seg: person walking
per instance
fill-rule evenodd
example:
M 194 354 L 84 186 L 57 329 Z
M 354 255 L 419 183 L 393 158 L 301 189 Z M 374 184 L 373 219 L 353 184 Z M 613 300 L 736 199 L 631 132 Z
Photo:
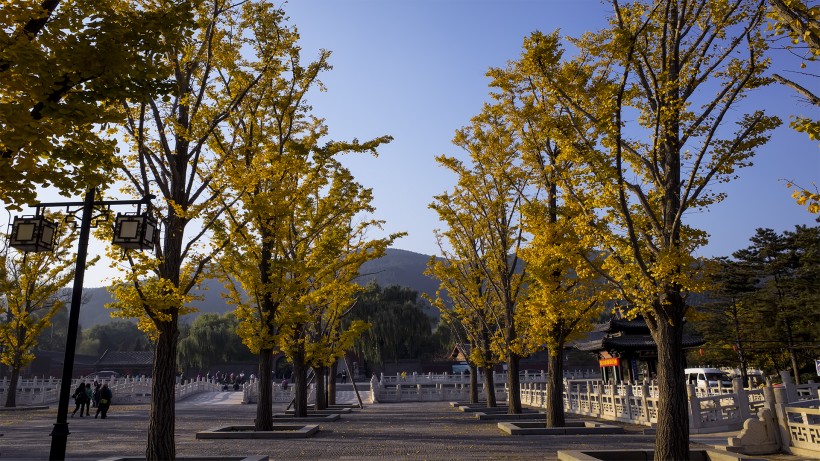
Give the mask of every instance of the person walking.
M 92 398 L 93 406 L 94 408 L 98 408 L 99 404 L 100 396 L 101 383 L 97 381 L 95 381 L 94 385 L 94 389 Z
M 78 410 L 80 410 L 80 417 L 83 417 L 83 408 L 86 403 L 87 398 L 87 394 L 85 388 L 86 387 L 85 383 L 81 383 L 76 389 L 72 396 L 75 400 L 75 408 L 71 415 L 72 419 Z
M 86 384 L 85 391 L 87 398 L 84 403 L 85 413 L 86 416 L 90 416 L 90 410 L 91 402 L 93 398 L 93 392 L 92 388 L 91 383 L 87 383 L 89 384 Z M 81 410 L 81 417 L 82 415 L 82 408 Z
M 101 419 L 106 419 L 108 410 L 110 406 L 112 397 L 112 392 L 109 388 L 107 383 L 102 386 L 100 393 L 100 397 L 99 404 L 97 410 L 95 414 L 95 420 L 101 413 Z

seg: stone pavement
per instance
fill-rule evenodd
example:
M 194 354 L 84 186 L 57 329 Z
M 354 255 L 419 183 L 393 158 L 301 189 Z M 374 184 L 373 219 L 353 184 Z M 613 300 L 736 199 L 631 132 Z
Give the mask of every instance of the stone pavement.
M 198 431 L 231 424 L 253 424 L 256 406 L 231 403 L 241 399 L 241 393 L 214 393 L 177 403 L 176 438 L 177 456 L 230 456 L 257 454 L 269 455 L 271 460 L 508 460 L 557 460 L 557 450 L 595 448 L 650 448 L 655 437 L 639 433 L 638 428 L 630 427 L 630 435 L 568 436 L 504 436 L 495 423 L 479 421 L 471 415 L 457 411 L 444 402 L 415 402 L 365 405 L 364 409 L 343 415 L 339 421 L 321 424 L 321 431 L 312 438 L 279 440 L 197 440 L 194 435 Z M 148 405 L 128 406 L 113 406 L 106 420 L 76 417 L 69 420 L 70 434 L 66 458 L 74 460 L 89 460 L 121 455 L 140 456 L 145 451 Z M 0 460 L 47 460 L 50 446 L 50 432 L 56 417 L 56 407 L 44 410 L 0 412 Z M 771 459 L 796 461 L 802 458 L 780 455 Z M 284 410 L 285 404 L 278 404 L 273 408 L 277 411 Z

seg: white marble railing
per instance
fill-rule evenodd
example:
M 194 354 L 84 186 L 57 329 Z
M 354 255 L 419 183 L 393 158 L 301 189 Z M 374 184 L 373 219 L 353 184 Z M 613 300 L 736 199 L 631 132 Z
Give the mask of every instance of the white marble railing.
M 470 396 L 470 383 L 408 384 L 404 383 L 383 385 L 379 384 L 371 386 L 373 400 L 380 403 L 410 401 L 441 401 L 468 400 Z M 507 399 L 507 393 L 504 382 L 496 384 L 495 389 L 496 400 L 502 401 Z M 483 385 L 479 392 L 479 398 L 484 395 Z
M 794 454 L 809 456 L 816 459 L 820 459 L 820 400 L 808 400 L 793 404 L 790 404 L 784 408 L 785 418 L 785 423 L 788 428 L 788 434 L 791 441 L 789 451 Z
M 17 406 L 25 406 L 42 405 L 58 401 L 59 396 L 60 380 L 51 378 L 35 378 L 26 380 L 20 379 L 17 384 L 17 389 L 15 398 Z M 5 404 L 8 390 L 11 385 L 9 378 L 0 379 L 0 405 Z
M 647 425 L 656 424 L 659 398 L 657 386 L 644 383 L 634 384 L 604 385 L 600 382 L 587 380 L 566 380 L 564 387 L 564 407 L 567 412 L 604 419 Z M 688 396 L 690 416 L 690 432 L 695 433 L 706 433 L 739 430 L 747 418 L 757 415 L 760 409 L 767 405 L 763 389 L 749 390 L 740 387 L 740 382 L 737 378 L 731 390 L 727 388 L 714 389 L 715 393 L 711 394 L 700 392 L 692 385 L 688 385 Z M 546 388 L 543 382 L 522 383 L 521 396 L 523 404 L 539 408 L 546 407 Z M 785 385 L 791 394 L 791 401 L 813 398 L 817 398 L 817 384 L 812 383 L 798 386 L 790 384 Z
M 466 372 L 454 373 L 410 373 L 391 375 L 385 375 L 383 372 L 379 377 L 379 382 L 383 385 L 407 384 L 411 385 L 422 384 L 469 384 L 470 380 L 470 374 Z M 564 372 L 564 379 L 600 379 L 600 371 L 595 369 L 573 369 Z M 545 382 L 548 374 L 544 371 L 532 371 L 526 370 L 519 373 L 520 382 Z M 507 382 L 507 373 L 493 373 L 494 382 L 499 383 Z M 479 371 L 478 382 L 483 382 L 483 374 Z
M 289 385 L 287 389 L 283 389 L 281 383 L 272 383 L 272 402 L 277 403 L 289 403 L 295 396 L 293 384 Z M 242 403 L 249 404 L 257 403 L 259 399 L 258 395 L 258 379 L 247 381 L 243 386 L 243 399 Z M 308 404 L 315 403 L 315 384 L 310 384 L 308 388 Z
M 55 404 L 59 399 L 60 386 L 61 380 L 53 378 L 43 379 L 36 378 L 28 380 L 20 380 L 17 387 L 16 402 L 18 406 L 44 405 Z M 127 404 L 150 403 L 152 382 L 151 378 L 141 377 L 125 377 L 107 380 L 100 380 L 100 382 L 108 384 L 114 395 L 113 404 Z M 175 399 L 180 400 L 197 393 L 219 391 L 221 386 L 215 383 L 203 380 L 192 380 L 175 384 Z M 4 403 L 10 383 L 8 379 L 0 380 L 0 404 Z M 89 382 L 83 379 L 74 379 L 71 385 L 72 392 L 82 382 Z

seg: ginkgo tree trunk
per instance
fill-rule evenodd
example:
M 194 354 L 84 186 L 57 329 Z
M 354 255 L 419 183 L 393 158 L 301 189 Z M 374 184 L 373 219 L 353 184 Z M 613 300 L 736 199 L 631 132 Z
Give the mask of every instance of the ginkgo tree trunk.
M 713 186 L 733 179 L 738 169 L 747 165 L 756 148 L 768 141 L 767 132 L 780 122 L 759 112 L 745 114 L 736 104 L 750 90 L 763 84 L 765 44 L 758 32 L 764 4 L 743 0 L 706 1 L 659 0 L 652 2 L 638 1 L 623 5 L 612 1 L 614 11 L 609 27 L 573 42 L 580 49 L 574 59 L 564 60 L 558 39 L 537 32 L 526 40 L 521 60 L 550 99 L 543 117 L 556 117 L 556 108 L 567 114 L 568 129 L 556 132 L 554 139 L 576 167 L 559 182 L 575 211 L 573 221 L 582 243 L 606 253 L 602 274 L 619 290 L 619 297 L 629 304 L 632 314 L 643 314 L 657 347 L 659 399 L 655 460 L 688 460 L 689 421 L 682 340 L 688 293 L 703 291 L 708 285 L 702 265 L 693 252 L 707 242 L 706 232 L 685 225 L 686 214 L 720 201 L 724 195 Z

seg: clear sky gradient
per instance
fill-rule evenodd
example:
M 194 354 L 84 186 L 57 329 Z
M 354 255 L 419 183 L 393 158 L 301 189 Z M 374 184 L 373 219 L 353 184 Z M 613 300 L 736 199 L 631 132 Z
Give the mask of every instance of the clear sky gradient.
M 484 0 L 346 1 L 322 0 L 297 0 L 284 6 L 301 33 L 304 59 L 320 48 L 331 49 L 333 70 L 322 77 L 328 92 L 313 96 L 316 114 L 327 119 L 331 136 L 337 139 L 366 138 L 390 133 L 396 140 L 382 149 L 379 158 L 364 158 L 349 164 L 361 182 L 373 188 L 379 218 L 387 220 L 387 231 L 406 231 L 410 234 L 396 243 L 395 247 L 428 254 L 438 252 L 432 230 L 441 226 L 434 211 L 426 208 L 434 196 L 452 188 L 456 178 L 436 165 L 434 158 L 438 154 L 463 155 L 451 142 L 455 130 L 468 124 L 487 99 L 489 80 L 484 76 L 489 67 L 500 67 L 520 55 L 524 37 L 536 30 L 548 32 L 561 28 L 562 34 L 573 36 L 605 26 L 610 7 L 597 0 Z M 805 185 L 820 181 L 820 152 L 816 143 L 784 126 L 775 131 L 769 144 L 757 153 L 753 166 L 739 171 L 740 178 L 732 184 L 717 186 L 729 194 L 727 199 L 704 213 L 690 212 L 686 222 L 711 233 L 710 244 L 699 251 L 702 256 L 726 255 L 748 245 L 748 240 L 759 226 L 784 231 L 798 224 L 814 224 L 814 217 L 792 200 L 784 178 Z M 743 105 L 756 104 L 788 121 L 790 113 L 808 114 L 813 110 L 789 89 L 773 86 L 760 91 Z
M 610 7 L 596 0 L 294 0 L 283 7 L 300 31 L 304 62 L 315 58 L 320 47 L 331 51 L 332 70 L 321 77 L 328 91 L 310 96 L 315 115 L 326 119 L 333 140 L 368 139 L 388 133 L 396 140 L 380 149 L 380 157 L 349 158 L 346 162 L 361 183 L 373 188 L 377 212 L 373 217 L 386 220 L 386 232 L 409 232 L 394 247 L 427 254 L 438 253 L 433 230 L 442 226 L 428 206 L 433 196 L 453 188 L 455 177 L 437 166 L 434 156 L 464 154 L 451 144 L 455 130 L 467 124 L 488 98 L 487 68 L 500 66 L 520 55 L 523 38 L 534 30 L 550 32 L 560 27 L 563 34 L 573 36 L 605 26 Z M 788 231 L 798 224 L 814 224 L 814 217 L 793 201 L 784 181 L 788 179 L 807 186 L 820 181 L 820 154 L 816 143 L 784 126 L 774 132 L 771 142 L 757 153 L 754 166 L 740 171 L 738 181 L 720 187 L 729 198 L 705 212 L 689 212 L 687 223 L 710 233 L 710 244 L 699 251 L 702 256 L 726 255 L 748 245 L 748 240 L 758 226 Z M 813 110 L 789 89 L 773 87 L 760 91 L 746 103 L 759 105 L 787 120 L 791 113 L 808 114 Z M 103 285 L 110 274 L 107 264 L 101 263 L 86 275 L 86 287 Z

